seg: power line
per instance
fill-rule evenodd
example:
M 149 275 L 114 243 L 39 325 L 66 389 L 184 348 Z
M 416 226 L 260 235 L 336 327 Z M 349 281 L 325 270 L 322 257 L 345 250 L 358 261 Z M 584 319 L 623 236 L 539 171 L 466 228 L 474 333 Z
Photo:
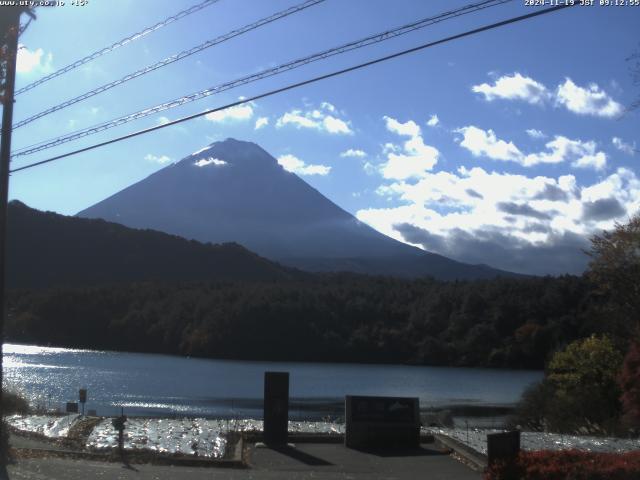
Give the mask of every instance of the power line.
M 17 90 L 14 95 L 18 95 L 34 88 L 52 79 L 62 75 L 79 67 L 99 57 L 116 49 L 141 38 L 153 32 L 185 17 L 199 11 L 220 1 L 221 0 L 204 0 L 204 1 L 165 19 L 152 26 L 148 27 L 141 31 L 128 36 L 116 42 L 111 45 L 84 57 L 28 85 Z
M 459 16 L 512 1 L 513 0 L 486 0 L 479 3 L 468 5 L 459 9 L 450 11 L 390 30 L 386 31 L 296 60 L 244 77 L 212 87 L 130 114 L 59 137 L 37 143 L 20 149 L 15 153 L 14 157 L 28 155 L 40 151 L 90 135 L 166 110 L 179 106 L 249 83 L 297 68 L 310 63 L 386 40 Z
M 47 109 L 14 124 L 13 128 L 17 129 L 38 119 L 99 94 L 136 78 L 183 59 L 209 48 L 256 29 L 260 27 L 301 11 L 325 1 L 326 0 L 308 0 L 300 4 L 281 11 L 257 21 L 207 41 L 199 45 L 180 52 L 134 72 L 130 73 L 119 79 L 108 83 Z
M 397 37 L 422 28 L 450 19 L 506 3 L 513 0 L 486 0 L 479 3 L 470 4 L 464 7 L 422 19 L 418 21 L 360 39 L 271 68 L 178 98 L 167 102 L 65 135 L 31 145 L 18 150 L 13 156 L 15 157 L 24 156 L 44 150 L 136 120 L 156 113 L 180 106 L 228 90 L 301 67 L 301 66 Z
M 141 130 L 119 137 L 102 142 L 17 168 L 11 170 L 10 173 L 18 172 L 101 147 L 184 122 L 192 119 L 271 96 L 280 93 L 334 77 L 370 66 L 431 47 L 476 34 L 564 9 L 578 4 L 566 4 L 536 11 L 528 14 L 510 18 L 506 20 L 491 24 L 441 39 L 388 55 L 353 66 L 282 87 L 219 107 L 194 114 L 160 125 Z

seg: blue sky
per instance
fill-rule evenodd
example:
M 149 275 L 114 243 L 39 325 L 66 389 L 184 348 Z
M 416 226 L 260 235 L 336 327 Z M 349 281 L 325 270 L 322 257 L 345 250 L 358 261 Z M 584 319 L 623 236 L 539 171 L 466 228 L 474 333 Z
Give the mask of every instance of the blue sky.
M 640 7 L 580 6 L 428 49 L 378 65 L 80 155 L 12 175 L 10 195 L 36 208 L 71 215 L 214 141 L 230 137 L 256 142 L 338 205 L 389 236 L 459 260 L 529 273 L 579 273 L 585 266 L 585 238 L 626 219 L 640 209 L 640 161 L 639 110 L 627 112 L 625 107 L 640 97 L 640 86 L 634 86 L 626 58 L 640 48 Z M 262 70 L 293 59 L 470 3 L 462 1 L 374 0 L 328 0 L 16 129 L 13 142 L 14 150 Z M 301 2 L 278 0 L 221 0 L 215 4 L 17 97 L 14 116 L 15 122 L 169 56 Z M 22 38 L 17 83 L 19 87 L 198 2 L 159 0 L 93 0 L 78 8 L 68 0 L 63 7 L 41 8 Z M 209 108 L 486 24 L 536 10 L 518 0 L 427 28 L 142 119 L 75 142 L 14 160 L 14 168 L 83 146 Z

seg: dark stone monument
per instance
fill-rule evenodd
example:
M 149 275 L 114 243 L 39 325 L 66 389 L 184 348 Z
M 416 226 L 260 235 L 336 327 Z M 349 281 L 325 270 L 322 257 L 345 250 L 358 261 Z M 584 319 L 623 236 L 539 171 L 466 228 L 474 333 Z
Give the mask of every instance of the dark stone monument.
M 289 372 L 265 372 L 264 381 L 264 443 L 268 445 L 286 445 L 288 433 L 288 413 L 289 391 Z
M 67 402 L 66 405 L 66 412 L 69 413 L 78 413 L 78 403 L 76 402 Z
M 488 464 L 491 465 L 497 461 L 514 461 L 518 456 L 520 449 L 520 431 L 516 430 L 502 433 L 487 434 L 487 450 Z
M 410 449 L 419 447 L 420 431 L 419 398 L 395 397 L 345 396 L 345 419 L 346 423 L 345 444 L 348 448 L 371 449 Z

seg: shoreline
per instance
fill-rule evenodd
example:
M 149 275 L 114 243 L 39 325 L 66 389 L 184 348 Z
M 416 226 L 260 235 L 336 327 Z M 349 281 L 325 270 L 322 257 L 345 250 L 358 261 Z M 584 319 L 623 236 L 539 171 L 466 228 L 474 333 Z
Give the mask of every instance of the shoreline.
M 428 425 L 435 421 L 441 426 L 453 426 L 457 420 L 461 423 L 465 420 L 480 419 L 488 420 L 493 419 L 505 419 L 515 411 L 515 405 L 488 405 L 466 404 L 450 404 L 452 405 L 430 406 L 421 407 L 419 411 L 423 424 Z M 301 423 L 308 422 L 316 422 L 344 424 L 344 401 L 331 403 L 317 402 L 318 403 L 305 402 L 305 408 L 300 408 L 292 401 L 289 405 L 289 421 Z M 257 399 L 254 403 L 256 414 L 237 414 L 233 415 L 215 414 L 201 414 L 185 412 L 146 412 L 140 415 L 133 411 L 124 410 L 128 418 L 152 420 L 152 419 L 191 420 L 200 419 L 229 422 L 238 421 L 256 421 L 260 419 L 262 410 L 262 400 Z M 59 410 L 39 410 L 35 409 L 29 415 L 36 416 L 41 415 L 46 416 L 65 417 L 70 413 Z M 479 425 L 471 421 L 468 426 L 475 427 L 487 427 L 487 423 L 481 421 Z M 446 425 L 440 420 L 445 417 L 453 419 L 454 423 Z M 504 426 L 504 422 L 496 421 L 490 425 L 497 427 Z M 113 415 L 97 415 L 98 418 L 111 418 Z
M 138 351 L 122 350 L 100 349 L 85 347 L 53 345 L 38 345 L 31 343 L 23 343 L 19 341 L 5 339 L 2 349 L 2 355 L 20 354 L 22 352 L 6 352 L 6 346 L 29 347 L 77 353 L 141 355 L 156 356 L 164 356 L 179 359 L 186 359 L 222 362 L 236 362 L 270 364 L 288 364 L 292 363 L 306 365 L 349 365 L 403 367 L 427 367 L 437 369 L 462 369 L 488 371 L 495 371 L 540 372 L 544 369 L 521 368 L 492 366 L 446 365 L 438 365 L 422 363 L 404 363 L 400 362 L 394 363 L 373 360 L 369 361 L 330 360 L 262 359 L 258 358 L 232 357 L 197 356 L 155 351 Z
M 151 418 L 132 417 L 128 420 L 125 430 L 124 451 L 146 458 L 150 456 L 212 460 L 229 459 L 238 449 L 238 442 L 243 441 L 254 443 L 262 440 L 262 419 L 248 419 L 229 422 L 224 420 Z M 51 450 L 104 455 L 112 454 L 117 451 L 117 433 L 113 427 L 110 417 L 103 417 L 17 415 L 7 418 L 13 438 L 30 439 L 40 448 Z M 564 435 L 552 433 L 523 431 L 522 436 L 522 449 L 531 451 L 576 449 L 586 451 L 618 453 L 640 449 L 640 437 L 635 439 L 586 435 Z M 486 434 L 505 430 L 501 428 L 454 428 L 432 427 L 423 424 L 420 430 L 422 443 L 436 440 L 448 447 L 460 452 L 470 451 L 477 456 L 486 456 Z M 298 422 L 289 420 L 289 441 L 304 443 L 343 443 L 345 434 L 345 425 L 334 422 Z M 30 442 L 19 440 L 23 448 L 34 448 Z

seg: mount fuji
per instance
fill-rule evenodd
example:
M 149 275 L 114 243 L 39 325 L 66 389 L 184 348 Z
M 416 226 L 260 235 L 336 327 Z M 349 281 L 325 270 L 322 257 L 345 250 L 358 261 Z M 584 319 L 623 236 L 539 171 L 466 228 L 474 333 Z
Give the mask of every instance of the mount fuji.
M 229 138 L 202 149 L 78 213 L 78 217 L 99 218 L 134 228 L 156 230 L 203 242 L 221 243 L 235 242 L 258 254 L 286 265 L 312 271 L 348 271 L 409 277 L 431 276 L 442 280 L 487 278 L 516 275 L 483 265 L 469 265 L 408 245 L 386 236 L 363 223 L 328 199 L 296 175 L 283 169 L 272 156 L 256 144 Z

